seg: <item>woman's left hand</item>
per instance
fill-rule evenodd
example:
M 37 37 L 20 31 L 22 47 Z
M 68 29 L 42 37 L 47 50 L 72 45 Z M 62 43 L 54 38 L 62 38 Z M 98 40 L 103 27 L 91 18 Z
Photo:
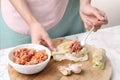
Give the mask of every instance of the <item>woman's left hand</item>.
M 101 28 L 101 26 L 108 23 L 108 21 L 105 13 L 97 8 L 94 7 L 89 4 L 83 4 L 85 5 L 81 5 L 80 8 L 80 15 L 84 23 L 85 28 L 88 30 L 90 30 L 92 26 L 96 26 L 95 27 L 94 31 L 96 31 Z

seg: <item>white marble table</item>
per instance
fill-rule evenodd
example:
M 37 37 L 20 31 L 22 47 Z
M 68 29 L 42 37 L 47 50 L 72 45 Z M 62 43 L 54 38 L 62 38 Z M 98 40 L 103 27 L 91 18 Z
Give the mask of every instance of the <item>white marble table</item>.
M 95 33 L 93 32 L 89 37 L 87 41 L 87 44 L 93 45 L 99 48 L 103 48 L 105 49 L 107 53 L 106 53 L 108 57 L 111 61 L 113 67 L 113 71 L 112 75 L 111 80 L 120 80 L 120 25 L 119 25 L 117 26 L 116 26 L 108 28 L 101 29 Z M 0 50 L 0 80 L 9 80 L 9 79 L 7 64 L 8 66 L 7 57 L 8 52 L 13 48 L 7 48 L 9 49 Z M 68 37 L 66 38 L 75 39 L 79 38 L 81 40 L 86 33 L 82 33 L 84 34 L 78 34 L 70 36 L 66 36 Z

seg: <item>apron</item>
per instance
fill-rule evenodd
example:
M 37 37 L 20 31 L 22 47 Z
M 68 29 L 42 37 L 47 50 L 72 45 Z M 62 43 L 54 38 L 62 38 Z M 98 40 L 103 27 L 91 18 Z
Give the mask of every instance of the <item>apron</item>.
M 48 30 L 48 32 L 51 38 L 55 38 L 62 37 L 75 34 L 84 32 L 85 30 L 84 26 L 79 14 L 79 0 L 69 0 L 69 2 L 67 6 L 66 10 L 63 17 L 62 18 L 59 23 L 58 22 L 55 26 Z M 31 43 L 31 37 L 27 35 L 25 35 L 15 32 L 8 27 L 3 20 L 1 13 L 0 11 L 0 49 L 2 49 L 16 46 L 21 44 L 30 43 Z

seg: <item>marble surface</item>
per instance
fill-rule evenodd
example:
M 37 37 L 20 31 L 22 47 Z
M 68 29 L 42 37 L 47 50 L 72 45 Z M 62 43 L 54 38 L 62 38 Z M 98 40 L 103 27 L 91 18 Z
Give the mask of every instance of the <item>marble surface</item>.
M 94 45 L 96 47 L 100 48 L 104 48 L 106 50 L 106 54 L 110 60 L 112 64 L 113 68 L 113 70 L 111 80 L 120 80 L 120 25 L 116 26 L 108 28 L 100 29 L 99 31 L 95 32 L 92 33 L 87 40 L 87 44 Z M 9 52 L 12 48 L 7 48 L 9 49 L 0 50 L 0 80 L 10 80 L 9 78 L 7 64 L 8 66 L 7 56 Z M 86 34 L 88 32 L 80 34 L 79 34 L 68 36 L 65 38 L 76 39 L 82 40 Z

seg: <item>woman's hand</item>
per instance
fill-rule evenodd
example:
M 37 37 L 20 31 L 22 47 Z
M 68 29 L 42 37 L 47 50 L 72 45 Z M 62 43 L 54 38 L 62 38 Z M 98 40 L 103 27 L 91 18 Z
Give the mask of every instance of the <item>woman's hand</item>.
M 42 44 L 40 43 L 44 41 L 47 45 L 52 51 L 55 51 L 55 48 L 53 44 L 51 39 L 50 38 L 48 34 L 37 20 L 32 13 L 30 9 L 27 4 L 26 0 L 10 0 L 11 3 L 21 16 L 21 18 L 22 16 L 24 20 L 25 20 L 29 27 L 31 33 L 31 37 L 32 43 L 40 44 Z
M 36 23 L 34 23 L 29 26 L 31 26 L 30 29 L 31 33 L 31 37 L 32 43 L 39 44 L 43 44 L 41 43 L 45 42 L 49 48 L 53 51 L 57 51 L 55 49 L 55 47 L 51 39 L 46 31 L 41 25 L 42 24 Z
M 84 23 L 85 28 L 88 30 L 90 30 L 92 26 L 96 26 L 95 27 L 94 31 L 96 31 L 101 28 L 101 26 L 108 23 L 107 17 L 106 16 L 104 12 L 92 6 L 88 3 L 89 4 L 81 4 L 80 7 L 80 14 L 82 19 Z

